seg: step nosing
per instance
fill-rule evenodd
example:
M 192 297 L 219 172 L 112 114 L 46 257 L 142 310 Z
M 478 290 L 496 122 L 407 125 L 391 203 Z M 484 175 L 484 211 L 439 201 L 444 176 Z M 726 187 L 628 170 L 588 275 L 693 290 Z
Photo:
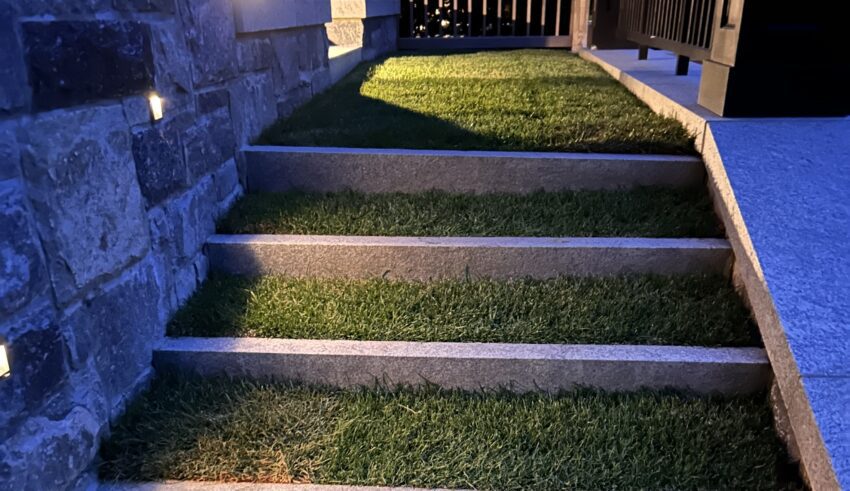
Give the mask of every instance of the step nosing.
M 659 161 L 663 162 L 702 163 L 702 159 L 696 156 L 688 155 L 662 154 L 640 154 L 560 152 L 524 151 L 449 150 L 445 149 L 419 149 L 385 148 L 329 147 L 297 146 L 278 146 L 252 145 L 242 147 L 241 152 L 246 153 L 264 153 L 325 154 L 378 155 L 457 157 L 486 158 L 503 158 L 536 160 L 543 159 L 566 160 L 593 160 L 647 162 Z
M 255 245 L 306 246 L 311 245 L 397 247 L 469 247 L 492 248 L 589 248 L 654 249 L 699 249 L 732 250 L 727 239 L 715 238 L 650 238 L 628 237 L 448 237 L 315 235 L 279 234 L 215 234 L 207 240 L 207 244 L 220 245 L 236 245 L 240 244 Z
M 181 337 L 177 338 L 166 338 L 156 351 L 164 352 L 316 356 L 476 360 L 573 361 L 592 361 L 634 363 L 678 363 L 757 365 L 767 365 L 768 361 L 763 349 L 755 347 L 714 347 L 646 345 L 534 344 L 510 343 L 385 341 L 327 340 L 260 338 L 215 338 Z

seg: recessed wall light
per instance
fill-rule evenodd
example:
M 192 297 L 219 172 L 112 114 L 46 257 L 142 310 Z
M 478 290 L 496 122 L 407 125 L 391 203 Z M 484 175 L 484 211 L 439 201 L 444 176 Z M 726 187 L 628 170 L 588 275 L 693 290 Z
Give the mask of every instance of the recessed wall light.
M 0 379 L 4 378 L 10 375 L 10 367 L 8 358 L 7 353 L 7 349 L 5 343 L 0 339 Z
M 151 93 L 148 97 L 152 117 L 153 121 L 157 121 L 163 118 L 163 99 L 159 95 L 155 93 Z

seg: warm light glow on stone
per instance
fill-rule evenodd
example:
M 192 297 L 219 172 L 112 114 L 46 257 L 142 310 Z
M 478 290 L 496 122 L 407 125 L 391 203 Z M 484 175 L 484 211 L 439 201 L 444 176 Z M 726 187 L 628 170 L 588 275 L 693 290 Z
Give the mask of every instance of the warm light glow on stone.
M 163 118 L 163 111 L 162 100 L 155 92 L 149 96 L 149 102 L 151 110 L 152 118 L 155 121 L 159 120 Z
M 0 378 L 4 378 L 10 374 L 10 368 L 8 359 L 6 351 L 6 346 L 0 343 Z

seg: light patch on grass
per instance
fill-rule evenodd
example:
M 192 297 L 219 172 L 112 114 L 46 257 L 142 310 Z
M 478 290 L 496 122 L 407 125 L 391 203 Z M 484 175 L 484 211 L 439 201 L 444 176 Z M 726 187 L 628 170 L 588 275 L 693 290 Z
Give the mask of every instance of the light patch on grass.
M 657 115 L 597 66 L 561 50 L 514 50 L 447 54 L 405 54 L 361 65 L 340 82 L 264 132 L 259 144 L 392 148 L 459 149 L 694 154 L 692 139 L 677 121 Z
M 569 278 L 503 281 L 488 280 L 413 282 L 378 280 L 339 280 L 295 279 L 273 276 L 250 278 L 213 275 L 170 322 L 170 336 L 238 336 L 313 339 L 325 339 L 589 344 L 645 344 L 711 346 L 745 346 L 759 343 L 747 311 L 725 279 L 720 277 L 694 277 L 672 278 L 646 276 L 627 278 Z
M 174 378 L 156 381 L 152 389 L 131 406 L 102 447 L 101 478 L 146 481 L 173 479 L 447 487 L 508 490 L 617 489 L 777 489 L 776 467 L 783 457 L 772 430 L 772 418 L 764 397 L 730 399 L 700 398 L 658 393 L 613 394 L 579 391 L 558 395 L 493 393 L 475 394 L 439 390 L 349 391 L 230 381 Z
M 722 235 L 720 226 L 713 213 L 711 202 L 703 188 L 679 190 L 644 188 L 626 191 L 535 192 L 527 195 L 511 194 L 464 195 L 441 192 L 368 194 L 351 192 L 333 193 L 303 193 L 299 192 L 250 194 L 242 198 L 219 224 L 220 233 L 414 236 L 508 236 L 717 237 Z

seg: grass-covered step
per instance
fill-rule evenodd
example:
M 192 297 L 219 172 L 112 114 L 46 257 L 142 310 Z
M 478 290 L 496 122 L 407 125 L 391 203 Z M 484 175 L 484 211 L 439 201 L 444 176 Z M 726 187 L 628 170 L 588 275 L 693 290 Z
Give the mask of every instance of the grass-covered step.
M 677 121 L 656 114 L 596 65 L 562 51 L 514 50 L 470 53 L 400 55 L 362 65 L 337 84 L 264 132 L 257 143 L 271 145 L 395 148 L 636 153 L 693 153 L 692 139 Z
M 777 469 L 785 460 L 772 428 L 772 417 L 764 396 L 725 399 L 693 397 L 671 393 L 606 394 L 584 390 L 556 395 L 532 394 L 518 395 L 502 392 L 468 393 L 434 390 L 352 391 L 198 378 L 165 378 L 154 382 L 153 387 L 130 406 L 102 446 L 100 474 L 103 480 L 207 480 L 415 486 L 510 490 L 615 489 L 779 489 Z
M 245 337 L 395 341 L 672 345 L 693 346 L 757 346 L 758 338 L 746 308 L 726 279 L 720 276 L 580 278 L 563 277 L 549 280 L 445 280 L 426 282 L 381 280 L 299 279 L 275 276 L 249 278 L 214 274 L 175 316 L 167 329 L 170 336 Z
M 357 192 L 315 193 L 294 192 L 250 194 L 241 199 L 219 224 L 219 232 L 226 234 L 306 234 L 384 236 L 520 236 L 543 237 L 571 236 L 648 237 L 719 237 L 722 231 L 706 192 L 701 189 L 664 189 L 643 188 L 627 191 L 591 191 L 537 192 L 525 195 L 499 193 L 476 195 L 455 194 L 443 192 L 366 194 Z
M 242 149 L 247 168 L 247 186 L 249 192 L 279 192 L 297 190 L 316 192 L 335 192 L 350 190 L 372 193 L 389 192 L 404 192 L 409 193 L 436 190 L 458 193 L 526 193 L 539 190 L 552 191 L 577 190 L 619 190 L 650 186 L 677 188 L 702 186 L 705 178 L 704 164 L 700 158 L 693 156 L 579 153 L 470 151 L 312 147 L 250 146 Z

